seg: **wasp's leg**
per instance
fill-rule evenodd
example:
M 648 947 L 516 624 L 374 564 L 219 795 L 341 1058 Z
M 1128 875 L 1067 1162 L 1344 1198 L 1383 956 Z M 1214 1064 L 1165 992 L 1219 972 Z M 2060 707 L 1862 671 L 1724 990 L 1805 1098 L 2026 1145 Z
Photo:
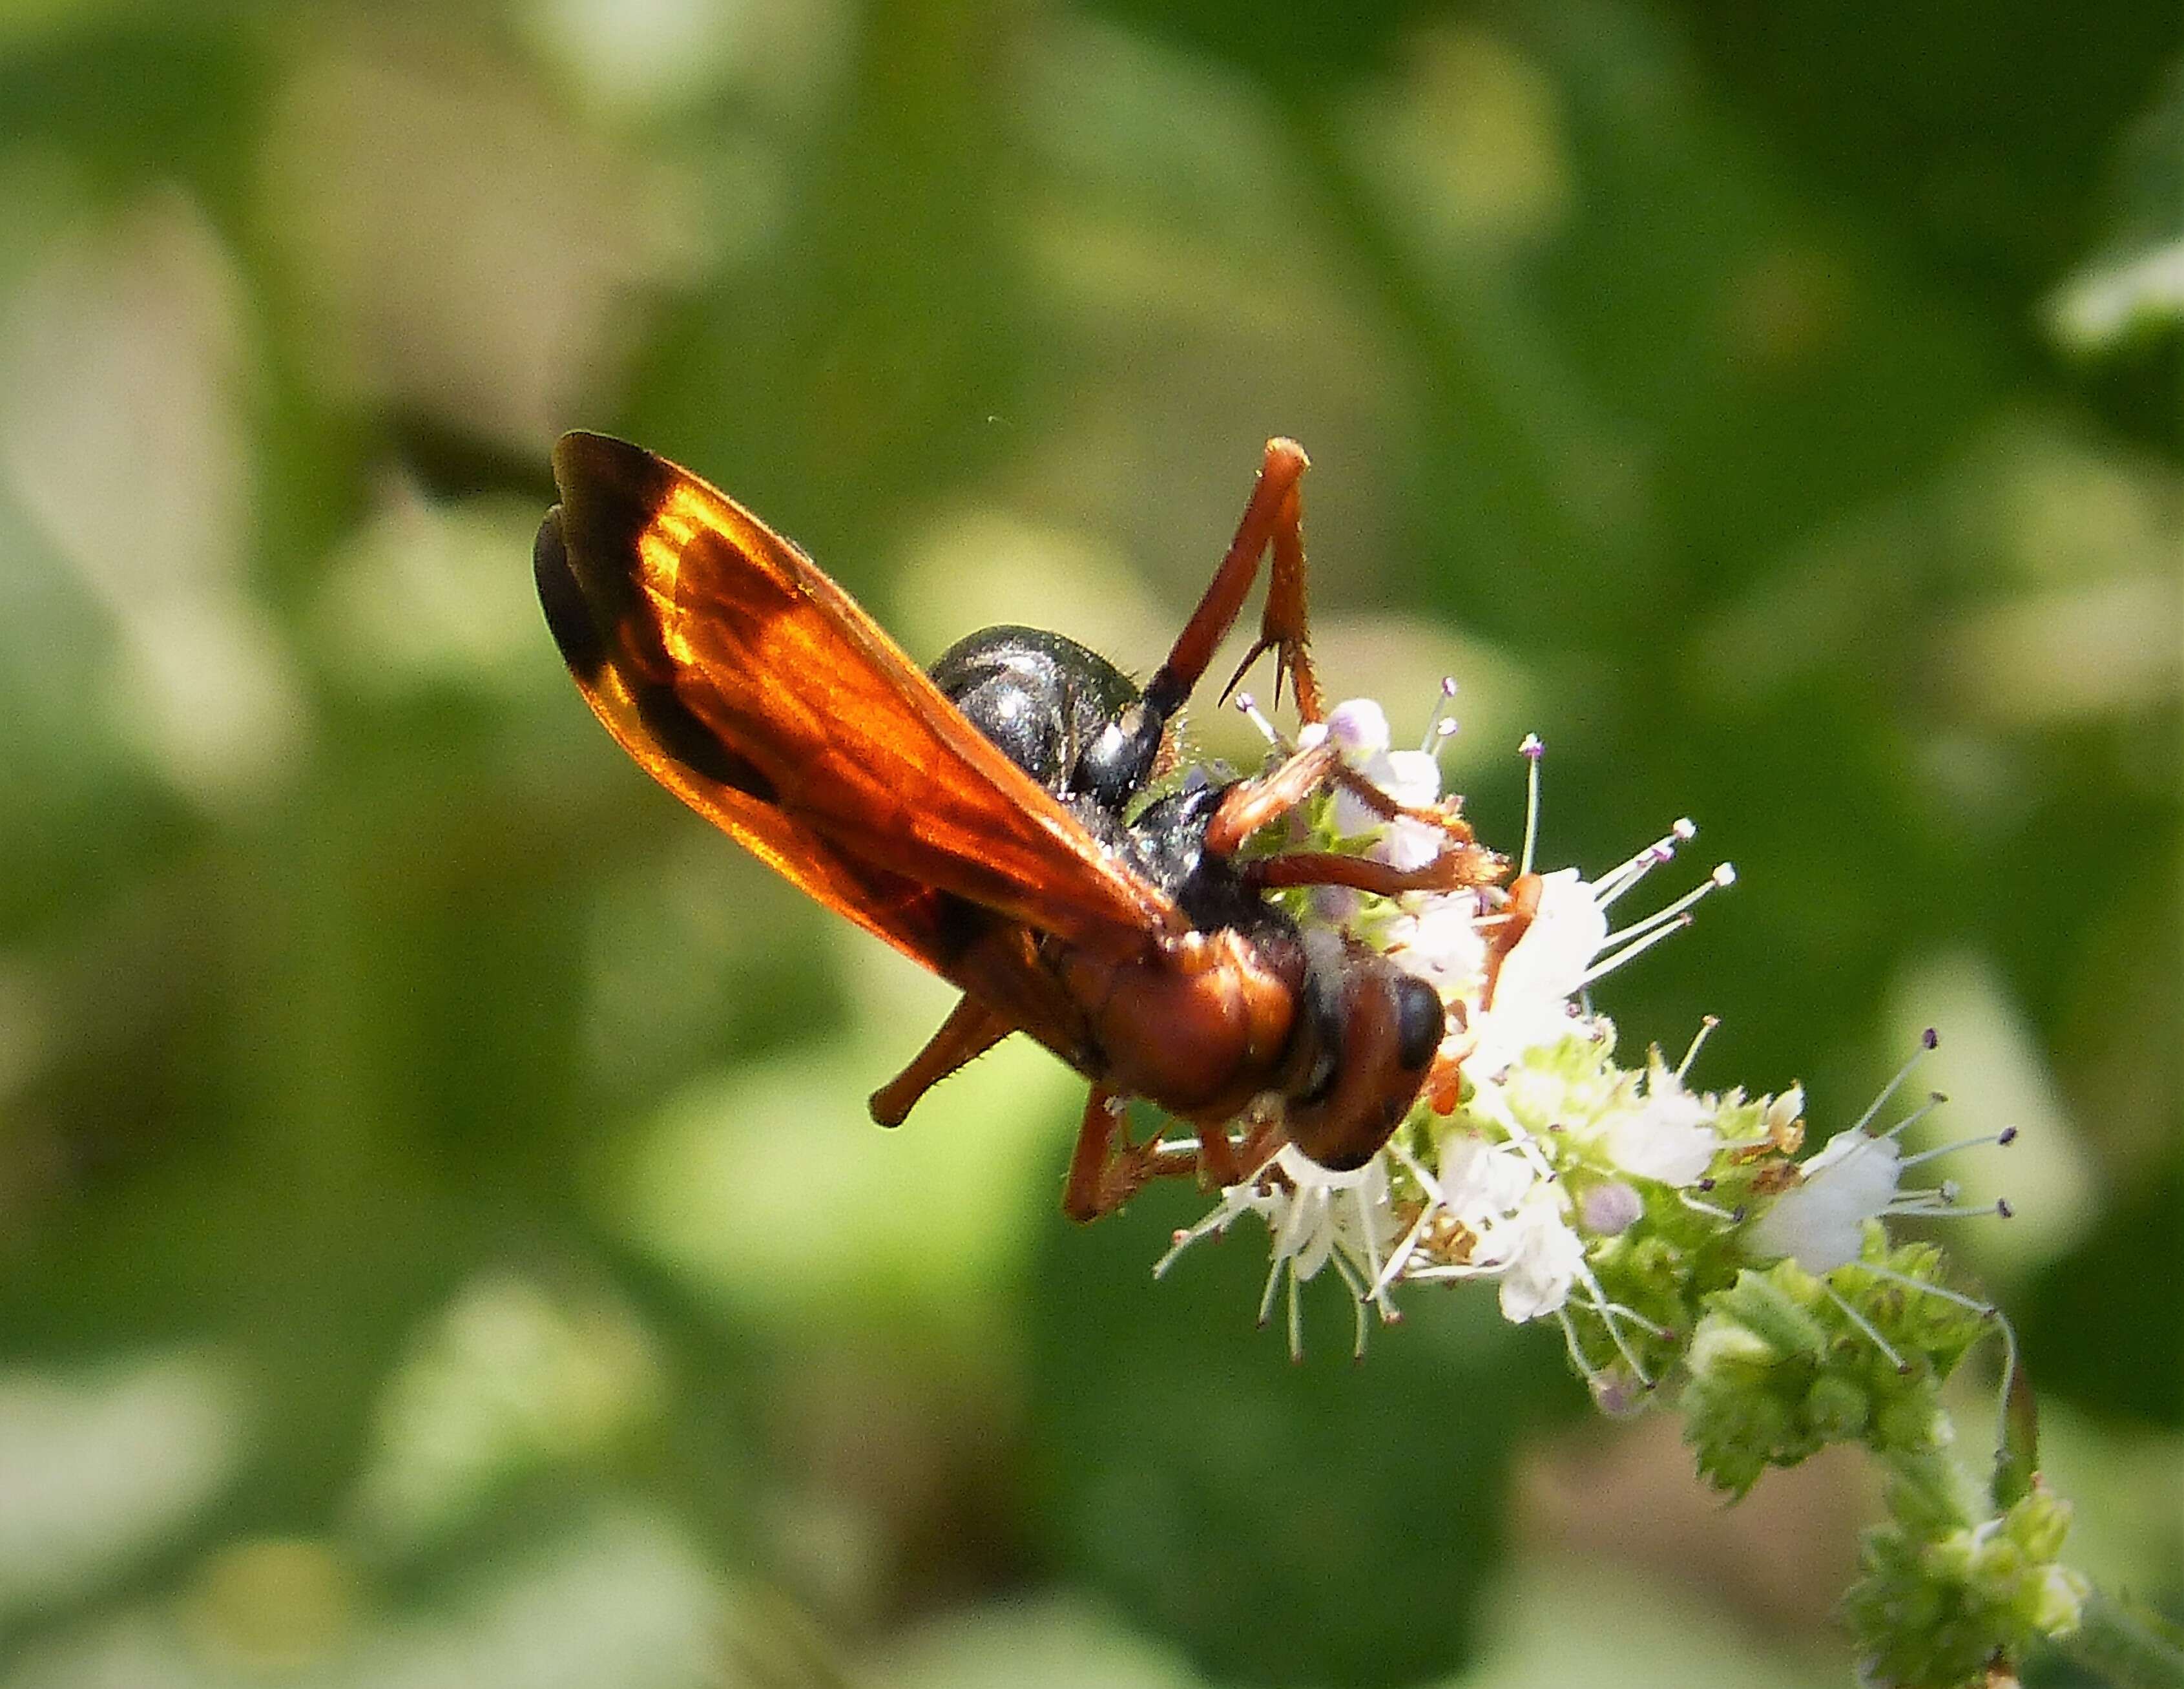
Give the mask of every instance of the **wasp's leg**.
M 882 1126 L 898 1126 L 928 1090 L 994 1045 L 1017 1028 L 1014 1023 L 967 995 L 901 1073 L 869 1098 L 872 1118 Z
M 1233 784 L 1222 796 L 1205 833 L 1205 848 L 1217 856 L 1232 856 L 1253 833 L 1288 814 L 1328 783 L 1341 766 L 1337 748 L 1323 740 L 1319 744 L 1295 753 L 1268 773 Z
M 1268 649 L 1277 649 L 1305 721 L 1322 719 L 1321 694 L 1308 658 L 1300 481 L 1309 462 L 1301 446 L 1284 438 L 1268 442 L 1262 470 L 1229 547 L 1204 594 L 1163 663 L 1144 689 L 1145 704 L 1164 722 L 1181 708 L 1240 610 L 1264 553 L 1272 546 L 1275 565 L 1258 641 L 1227 690 L 1232 690 L 1250 662 Z
M 1239 1177 L 1256 1179 L 1264 1170 L 1268 1163 L 1286 1140 L 1277 1118 L 1257 1120 L 1250 1125 L 1240 1144 L 1235 1146 L 1235 1156 L 1241 1171 Z
M 1535 872 L 1520 873 L 1509 887 L 1507 906 L 1487 934 L 1483 1005 L 1491 1008 L 1503 962 L 1536 917 L 1544 889 L 1544 878 Z
M 1271 649 L 1278 652 L 1273 702 L 1279 704 L 1283 675 L 1288 677 L 1301 721 L 1310 724 L 1325 720 L 1325 704 L 1309 656 L 1306 584 L 1306 560 L 1303 543 L 1301 490 L 1293 486 L 1277 516 L 1272 536 L 1273 568 L 1259 637 L 1231 677 L 1222 695 L 1225 700 L 1259 656 Z
M 1329 778 L 1382 820 L 1410 819 L 1437 828 L 1458 844 L 1469 844 L 1475 836 L 1468 823 L 1459 816 L 1456 800 L 1445 800 L 1424 808 L 1404 805 L 1375 784 L 1362 772 L 1346 763 L 1338 763 Z
M 1490 878 L 1499 859 L 1472 842 L 1472 829 L 1451 801 L 1423 809 L 1400 804 L 1346 762 L 1333 744 L 1322 741 L 1295 754 L 1272 772 L 1229 786 L 1206 831 L 1206 846 L 1218 856 L 1232 856 L 1260 828 L 1279 820 L 1325 784 L 1338 784 L 1384 822 L 1421 822 L 1449 840 L 1439 854 L 1460 866 L 1441 868 L 1439 874 L 1454 874 L 1463 885 L 1476 885 Z M 1399 890 L 1449 889 L 1437 880 Z M 1312 881 L 1285 881 L 1290 885 L 1307 885 Z
M 1456 891 L 1496 883 L 1505 865 L 1502 858 L 1478 846 L 1440 850 L 1433 859 L 1419 867 L 1405 869 L 1366 857 L 1322 852 L 1295 852 L 1254 860 L 1241 865 L 1245 883 L 1256 889 L 1333 884 L 1387 897 L 1417 891 Z
M 1159 1179 L 1191 1174 L 1200 1165 L 1200 1151 L 1167 1147 L 1156 1139 L 1142 1145 L 1131 1145 L 1123 1125 L 1126 1099 L 1096 1084 L 1089 1093 L 1069 1169 L 1062 1205 L 1067 1218 L 1082 1224 L 1098 1219 L 1120 1207 L 1145 1185 Z

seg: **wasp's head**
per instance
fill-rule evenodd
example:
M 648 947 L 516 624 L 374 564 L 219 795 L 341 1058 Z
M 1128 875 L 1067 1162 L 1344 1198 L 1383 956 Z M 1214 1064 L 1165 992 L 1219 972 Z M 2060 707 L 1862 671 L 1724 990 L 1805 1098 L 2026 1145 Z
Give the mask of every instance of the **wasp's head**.
M 1360 1167 L 1377 1153 L 1409 1112 L 1444 1036 L 1446 1011 L 1441 999 L 1429 984 L 1356 940 L 1320 929 L 1305 934 L 1306 968 L 1301 1023 L 1299 1077 L 1286 1099 L 1285 1129 L 1291 1141 L 1311 1159 L 1335 1171 Z

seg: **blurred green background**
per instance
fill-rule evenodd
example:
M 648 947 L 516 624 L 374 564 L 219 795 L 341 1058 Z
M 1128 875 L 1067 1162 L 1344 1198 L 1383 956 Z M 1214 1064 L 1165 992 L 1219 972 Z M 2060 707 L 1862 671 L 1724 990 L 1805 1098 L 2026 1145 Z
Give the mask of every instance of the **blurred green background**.
M 2014 1310 L 2044 1402 L 2048 1468 L 2082 1506 L 2076 1558 L 2120 1588 L 2184 1598 L 2178 1283 L 2184 279 L 2184 17 L 2173 4 L 1748 7 L 1712 0 L 1498 0 L 1479 6 L 777 0 L 172 5 L 0 3 L 0 1686 L 1292 1685 L 1843 1683 L 1850 1667 L 1828 1619 L 1869 1500 L 1856 1460 L 1770 1480 L 1733 1513 L 1697 1491 L 1670 1419 L 1597 1423 L 1549 1331 L 1507 1329 L 1487 1294 L 1415 1294 L 1358 1368 L 1340 1293 L 1315 1285 L 1305 1363 L 1251 1324 L 1264 1256 L 1245 1237 L 1147 1272 L 1195 1200 L 1167 1190 L 1084 1232 L 1056 1212 L 1081 1085 L 1036 1051 L 997 1053 L 883 1134 L 861 1104 L 935 1024 L 948 993 L 785 889 L 642 778 L 585 712 L 537 615 L 528 560 L 558 430 L 609 427 L 696 467 L 800 539 L 922 658 L 987 621 L 1056 624 L 1149 668 L 1210 571 L 1271 432 L 1305 442 L 1322 673 L 1421 729 L 1443 672 L 1463 683 L 1448 770 L 1489 839 L 1516 842 L 1524 730 L 1550 744 L 1542 862 L 1604 868 L 1686 813 L 1743 883 L 1602 995 L 1633 1051 L 1723 1015 L 1700 1084 L 1808 1087 L 1817 1133 L 1847 1123 L 1930 1022 L 1948 1134 L 2020 1124 L 2024 1142 L 1951 1169 L 2020 1212 L 1947 1235 L 1970 1274 Z

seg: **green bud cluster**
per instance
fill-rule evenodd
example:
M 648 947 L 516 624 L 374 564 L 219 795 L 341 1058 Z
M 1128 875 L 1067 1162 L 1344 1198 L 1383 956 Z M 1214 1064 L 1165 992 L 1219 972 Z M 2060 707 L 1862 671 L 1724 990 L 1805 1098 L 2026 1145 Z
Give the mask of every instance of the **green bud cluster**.
M 1929 1453 L 1947 1441 L 1938 1388 L 1970 1346 L 1993 1327 L 1982 1312 L 1914 1288 L 1936 1280 L 1941 1252 L 1930 1244 L 1911 1244 L 1891 1250 L 1878 1222 L 1869 1225 L 1864 1257 L 1821 1279 L 1785 1260 L 1766 1269 L 1744 1268 L 1729 1288 L 1711 1294 L 1685 1357 L 1689 1380 L 1683 1395 L 1686 1440 L 1695 1450 L 1701 1473 L 1717 1486 L 1741 1497 L 1768 1466 L 1793 1466 L 1831 1442 L 1861 1441 L 1884 1458 Z
M 1845 1597 L 1842 1611 L 1859 1645 L 1865 1680 L 1895 1689 L 1952 1689 L 1986 1681 L 1990 1665 L 2014 1659 L 2034 1640 L 2065 1638 L 2079 1628 L 2090 1590 L 2083 1577 L 2058 1563 L 2072 1513 L 2069 1503 L 2038 1485 L 2000 1515 L 1973 1519 L 1953 1495 L 1955 1487 L 1926 1463 L 1906 1461 L 1891 1475 L 1888 1521 L 1868 1532 L 1861 1546 L 1861 1577 Z

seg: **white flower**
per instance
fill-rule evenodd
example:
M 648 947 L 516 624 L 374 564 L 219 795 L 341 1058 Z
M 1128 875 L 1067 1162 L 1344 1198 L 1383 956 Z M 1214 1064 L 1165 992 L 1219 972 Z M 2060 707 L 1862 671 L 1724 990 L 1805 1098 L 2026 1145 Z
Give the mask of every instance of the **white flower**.
M 1299 744 L 1306 749 L 1323 739 L 1336 745 L 1344 761 L 1397 803 L 1409 808 L 1425 808 L 1440 797 L 1440 772 L 1437 759 L 1427 750 L 1392 750 L 1390 728 L 1383 708 L 1373 700 L 1357 698 L 1335 705 L 1323 724 L 1309 724 L 1299 733 Z M 1354 838 L 1374 833 L 1387 827 L 1370 854 L 1399 868 L 1413 869 L 1429 864 L 1439 852 L 1445 835 L 1425 823 L 1402 818 L 1388 824 L 1353 793 L 1342 789 L 1334 795 L 1333 822 L 1340 836 Z
M 1299 746 L 1308 749 L 1326 739 L 1334 742 L 1346 761 L 1359 767 L 1372 755 L 1385 752 L 1391 743 L 1391 730 L 1382 706 L 1372 699 L 1353 699 L 1334 705 L 1323 722 L 1306 723 L 1298 733 Z
M 1473 1019 L 1476 1037 L 1465 1068 L 1475 1080 L 1496 1077 L 1528 1049 L 1557 1042 L 1574 1029 L 1572 999 L 1583 986 L 1591 963 L 1607 939 L 1607 916 L 1575 869 L 1564 869 L 1542 877 L 1539 904 L 1532 919 L 1502 963 L 1490 1004 Z
M 1292 1146 L 1284 1145 L 1270 1163 L 1285 1176 L 1286 1196 L 1278 1195 L 1267 1212 L 1276 1262 L 1287 1261 L 1298 1280 L 1310 1280 L 1341 1250 L 1349 1263 L 1366 1272 L 1368 1283 L 1376 1279 L 1395 1238 L 1385 1165 L 1377 1158 L 1354 1170 L 1342 1173 L 1323 1168 Z
M 1574 867 L 1538 876 L 1539 898 L 1529 922 L 1502 962 L 1490 1004 L 1473 1019 L 1479 1036 L 1465 1067 L 1474 1080 L 1491 1080 L 1529 1049 L 1561 1041 L 1581 1012 L 1574 1001 L 1585 988 L 1689 923 L 1691 908 L 1708 894 L 1734 883 L 1734 871 L 1727 863 L 1718 866 L 1704 882 L 1665 906 L 1615 932 L 1610 932 L 1607 908 L 1656 867 L 1674 858 L 1676 847 L 1696 833 L 1691 822 L 1680 820 L 1668 834 L 1593 883 L 1583 879 Z
M 1399 917 L 1388 928 L 1386 949 L 1391 960 L 1433 986 L 1446 1002 L 1476 992 L 1483 980 L 1487 951 L 1485 939 L 1478 924 L 1481 906 L 1476 891 L 1429 895 L 1421 900 L 1417 912 Z
M 1608 1157 L 1624 1172 L 1681 1188 L 1695 1184 L 1707 1171 L 1721 1144 L 1710 1101 L 1686 1091 L 1674 1071 L 1667 1068 L 1656 1055 L 1647 1073 L 1645 1101 L 1638 1109 L 1619 1112 L 1610 1124 L 1605 1138 Z
M 1521 1145 L 1459 1130 L 1442 1136 L 1438 1179 L 1430 1185 L 1430 1207 L 1412 1229 L 1415 1240 L 1437 1212 L 1460 1224 L 1472 1240 L 1463 1260 L 1433 1262 L 1406 1275 L 1423 1279 L 1500 1278 L 1503 1317 L 1516 1324 L 1560 1313 L 1584 1267 L 1584 1244 L 1567 1220 L 1567 1196 Z
M 1567 1000 L 1581 989 L 1592 960 L 1605 945 L 1608 932 L 1607 917 L 1592 887 L 1572 867 L 1541 875 L 1539 904 L 1528 926 L 1505 960 L 1497 986 L 1497 1001 L 1502 992 L 1517 998 Z
M 1301 1326 L 1297 1287 L 1331 1263 L 1357 1307 L 1357 1352 L 1362 1354 L 1366 1329 L 1364 1308 L 1372 1302 L 1385 1322 L 1391 1315 L 1381 1279 L 1396 1235 L 1385 1162 L 1377 1156 L 1353 1172 L 1331 1172 L 1287 1144 L 1251 1178 L 1225 1189 L 1217 1207 L 1195 1226 L 1176 1234 L 1170 1249 L 1154 1267 L 1161 1277 L 1190 1245 L 1210 1234 L 1221 1234 L 1246 1212 L 1259 1216 L 1270 1234 L 1272 1257 L 1259 1314 L 1262 1325 L 1270 1317 L 1275 1294 L 1286 1276 L 1289 1290 L 1289 1334 L 1293 1355 L 1301 1357 Z
M 1405 816 L 1386 822 L 1384 834 L 1368 849 L 1368 856 L 1403 872 L 1411 872 L 1432 864 L 1438 857 L 1448 836 L 1444 830 L 1429 823 Z M 1429 794 L 1423 801 L 1430 804 L 1438 794 Z M 1399 796 L 1398 801 L 1413 805 L 1413 799 Z M 1417 754 L 1396 753 L 1407 756 Z
M 1902 1169 L 1900 1151 L 1894 1137 L 1875 1137 L 1856 1129 L 1841 1132 L 1802 1166 L 1802 1183 L 1783 1193 L 1747 1229 L 1744 1241 L 1752 1253 L 1763 1258 L 1791 1257 L 1808 1273 L 1822 1275 L 1858 1257 L 1867 1223 L 1889 1211 L 1896 1201 Z
M 1937 1040 L 1930 1028 L 1919 1051 L 1901 1067 L 1858 1122 L 1834 1137 L 1798 1168 L 1800 1182 L 1778 1196 L 1745 1231 L 1742 1242 L 1758 1259 L 1791 1258 L 1808 1273 L 1820 1276 L 1860 1257 L 1867 1223 L 1892 1215 L 1965 1218 L 1992 1214 L 2008 1218 L 2013 1212 L 2006 1199 L 1975 1208 L 1959 1208 L 1954 1183 L 1900 1190 L 1904 1173 L 1934 1158 L 1982 1144 L 2008 1146 L 2017 1136 L 2014 1126 L 1906 1156 L 1899 1145 L 1901 1134 L 1945 1101 L 1937 1092 L 1886 1130 L 1875 1134 L 1865 1129 Z M 1790 1129 L 1802 1105 L 1802 1088 L 1795 1088 L 1766 1111 L 1769 1130 Z
M 1502 1227 L 1541 1177 L 1536 1168 L 1514 1144 L 1494 1142 L 1474 1132 L 1456 1131 L 1444 1134 L 1440 1139 L 1439 1178 L 1440 1200 L 1449 1214 L 1471 1232 L 1484 1236 Z
M 1560 1312 L 1584 1263 L 1584 1244 L 1563 1218 L 1560 1192 L 1545 1185 L 1535 1188 L 1510 1222 L 1508 1251 L 1502 1262 L 1500 1305 L 1505 1319 L 1519 1324 Z

